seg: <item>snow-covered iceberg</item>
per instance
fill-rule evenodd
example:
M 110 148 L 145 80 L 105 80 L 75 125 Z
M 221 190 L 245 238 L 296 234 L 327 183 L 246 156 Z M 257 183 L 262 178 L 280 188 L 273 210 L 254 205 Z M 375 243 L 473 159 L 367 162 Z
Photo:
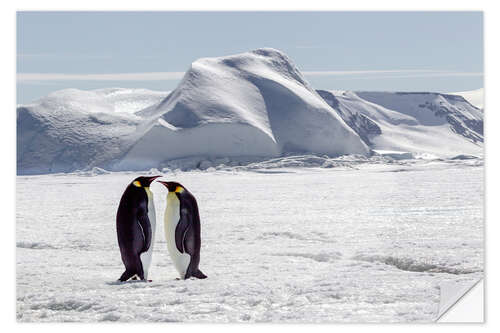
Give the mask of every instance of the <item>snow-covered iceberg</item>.
M 151 121 L 145 128 L 144 133 L 134 146 L 118 164 L 118 168 L 148 168 L 170 159 L 192 156 L 279 156 L 284 153 L 297 152 L 309 152 L 333 155 L 356 154 L 366 154 L 370 151 L 360 138 L 314 90 L 307 82 L 291 60 L 282 52 L 272 49 L 259 49 L 246 53 L 224 57 L 200 59 L 194 62 L 177 88 L 166 99 L 143 115 L 151 116 Z
M 348 125 L 357 132 L 367 145 L 376 150 L 407 152 L 417 154 L 431 154 L 435 156 L 448 158 L 463 153 L 479 156 L 483 155 L 483 111 L 472 105 L 461 96 L 436 93 L 376 92 L 325 91 L 321 90 L 317 91 L 331 107 L 335 109 Z
M 55 92 L 28 105 L 18 106 L 17 111 L 17 169 L 19 174 L 66 172 L 98 166 L 107 166 L 120 158 L 131 146 L 135 141 L 135 135 L 138 125 L 144 122 L 142 118 L 133 114 L 149 105 L 157 103 L 163 99 L 169 93 L 152 91 L 141 89 L 105 89 L 90 91 L 85 91 L 74 89 L 66 89 Z

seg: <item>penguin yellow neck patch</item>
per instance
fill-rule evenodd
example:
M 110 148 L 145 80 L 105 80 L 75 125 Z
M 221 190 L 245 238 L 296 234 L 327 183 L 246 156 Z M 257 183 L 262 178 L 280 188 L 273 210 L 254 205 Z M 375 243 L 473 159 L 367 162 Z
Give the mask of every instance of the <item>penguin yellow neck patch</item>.
M 181 193 L 185 190 L 180 186 L 177 186 L 175 190 L 176 193 Z
M 134 181 L 133 184 L 134 186 L 138 187 L 142 187 L 141 183 L 138 181 Z

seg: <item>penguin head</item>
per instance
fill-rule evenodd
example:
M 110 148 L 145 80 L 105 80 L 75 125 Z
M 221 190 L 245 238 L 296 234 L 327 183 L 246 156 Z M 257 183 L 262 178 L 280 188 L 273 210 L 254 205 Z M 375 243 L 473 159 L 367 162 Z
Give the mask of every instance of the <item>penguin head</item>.
M 153 176 L 151 177 L 141 176 L 134 179 L 135 180 L 131 183 L 136 187 L 140 187 L 139 188 L 143 187 L 144 188 L 148 188 L 153 181 L 157 178 L 158 178 L 162 176 Z
M 158 181 L 161 183 L 168 189 L 169 193 L 171 192 L 176 193 L 181 193 L 185 191 L 186 190 L 180 183 L 176 182 L 170 182 Z

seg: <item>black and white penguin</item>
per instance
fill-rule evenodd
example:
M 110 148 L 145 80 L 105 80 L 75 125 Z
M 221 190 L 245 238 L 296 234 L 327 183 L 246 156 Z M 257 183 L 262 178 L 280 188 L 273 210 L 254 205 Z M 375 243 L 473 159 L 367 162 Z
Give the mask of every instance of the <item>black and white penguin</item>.
M 116 224 L 119 248 L 121 253 L 121 257 L 126 269 L 119 279 L 121 281 L 127 281 L 128 279 L 137 277 L 141 280 L 147 280 L 152 257 L 156 226 L 156 220 L 153 195 L 149 188 L 150 184 L 159 176 L 151 177 L 139 177 L 130 183 L 123 194 L 121 198 L 117 213 Z
M 165 232 L 167 245 L 170 256 L 179 274 L 181 279 L 187 279 L 191 277 L 202 279 L 208 277 L 199 270 L 201 239 L 200 220 L 197 202 L 194 196 L 183 186 L 176 182 L 168 182 L 158 181 L 167 187 L 168 191 L 166 209 L 164 217 Z

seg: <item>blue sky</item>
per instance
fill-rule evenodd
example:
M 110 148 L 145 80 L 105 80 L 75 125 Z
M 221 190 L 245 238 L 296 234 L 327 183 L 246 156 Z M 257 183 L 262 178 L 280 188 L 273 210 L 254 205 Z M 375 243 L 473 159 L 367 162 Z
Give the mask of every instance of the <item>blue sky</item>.
M 483 16 L 481 12 L 19 12 L 17 16 L 17 103 L 26 103 L 59 89 L 70 88 L 91 89 L 107 87 L 133 87 L 160 90 L 173 90 L 184 72 L 195 59 L 202 57 L 219 56 L 238 53 L 261 47 L 277 48 L 288 54 L 316 89 L 431 91 L 445 92 L 471 90 L 483 87 Z

